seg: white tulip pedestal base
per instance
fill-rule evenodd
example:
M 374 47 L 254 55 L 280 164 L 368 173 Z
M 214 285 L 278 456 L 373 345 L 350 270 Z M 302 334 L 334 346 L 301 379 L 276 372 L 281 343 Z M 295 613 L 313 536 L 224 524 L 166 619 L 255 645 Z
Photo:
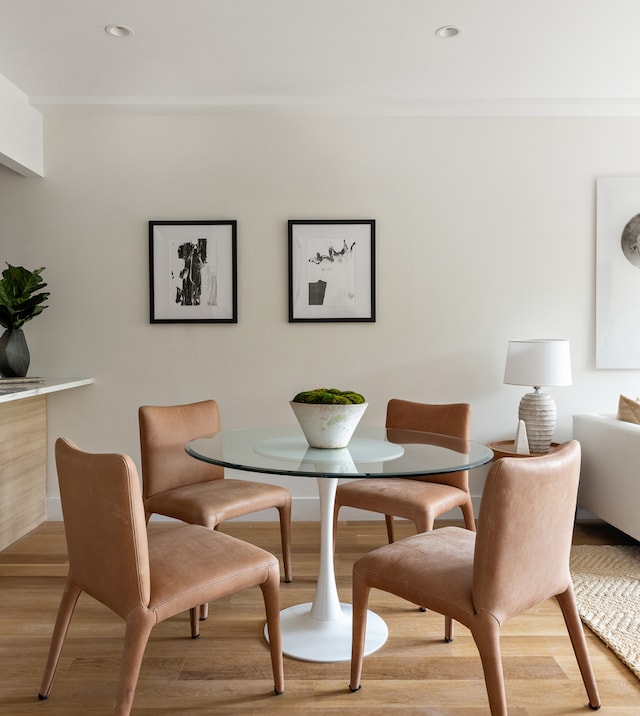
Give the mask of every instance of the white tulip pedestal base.
M 351 660 L 352 627 L 351 604 L 339 603 L 340 613 L 334 618 L 327 620 L 316 619 L 311 614 L 313 602 L 290 607 L 281 611 L 281 626 L 284 655 L 303 661 L 331 663 L 344 662 Z M 388 627 L 380 616 L 368 610 L 365 643 L 365 655 L 375 652 L 386 642 L 388 635 Z
M 299 604 L 285 609 L 281 612 L 281 625 L 283 652 L 286 656 L 304 661 L 323 662 L 342 662 L 351 660 L 352 625 L 351 605 L 339 601 L 335 578 L 333 554 L 333 514 L 338 478 L 332 477 L 317 478 L 320 501 L 321 525 L 320 563 L 315 599 L 312 603 Z M 368 610 L 365 643 L 365 655 L 375 652 L 387 641 L 388 629 L 383 619 L 373 612 Z M 268 634 L 265 626 L 265 636 L 268 641 Z

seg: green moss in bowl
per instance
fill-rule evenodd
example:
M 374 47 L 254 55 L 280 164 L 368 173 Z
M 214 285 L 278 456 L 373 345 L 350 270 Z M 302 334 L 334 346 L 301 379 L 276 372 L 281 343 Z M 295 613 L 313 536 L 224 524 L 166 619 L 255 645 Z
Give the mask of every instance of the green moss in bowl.
M 319 388 L 311 390 L 299 392 L 291 401 L 296 403 L 319 404 L 340 404 L 345 405 L 366 403 L 365 399 L 361 394 L 351 390 L 342 390 L 335 388 Z

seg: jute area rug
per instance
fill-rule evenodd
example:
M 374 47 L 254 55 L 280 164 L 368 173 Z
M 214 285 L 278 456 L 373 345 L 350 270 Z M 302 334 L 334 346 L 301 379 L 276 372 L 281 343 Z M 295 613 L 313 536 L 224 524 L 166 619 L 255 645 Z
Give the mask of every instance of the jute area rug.
M 640 547 L 633 546 L 587 545 L 576 545 L 572 547 L 570 565 L 579 613 L 583 622 L 640 678 Z

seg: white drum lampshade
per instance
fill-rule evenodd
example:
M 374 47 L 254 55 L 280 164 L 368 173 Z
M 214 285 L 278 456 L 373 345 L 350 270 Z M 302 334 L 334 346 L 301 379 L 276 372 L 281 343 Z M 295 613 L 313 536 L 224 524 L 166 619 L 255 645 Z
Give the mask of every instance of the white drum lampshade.
M 535 392 L 524 395 L 519 406 L 519 419 L 524 421 L 527 431 L 530 453 L 541 454 L 548 452 L 552 440 L 556 422 L 556 408 L 554 400 L 549 394 L 540 392 L 540 387 L 566 386 L 572 383 L 569 340 L 564 339 L 514 339 L 509 341 L 505 368 L 504 383 L 508 384 L 533 386 Z

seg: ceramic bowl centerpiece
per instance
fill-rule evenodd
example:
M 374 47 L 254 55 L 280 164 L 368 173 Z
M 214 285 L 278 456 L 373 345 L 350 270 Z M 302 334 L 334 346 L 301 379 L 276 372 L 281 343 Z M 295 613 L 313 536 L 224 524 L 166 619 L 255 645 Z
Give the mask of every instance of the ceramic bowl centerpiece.
M 290 404 L 310 447 L 325 449 L 333 449 L 342 448 L 347 446 L 368 404 L 362 395 L 353 391 L 344 391 L 334 388 L 328 389 L 321 388 L 299 393 L 294 397 Z

